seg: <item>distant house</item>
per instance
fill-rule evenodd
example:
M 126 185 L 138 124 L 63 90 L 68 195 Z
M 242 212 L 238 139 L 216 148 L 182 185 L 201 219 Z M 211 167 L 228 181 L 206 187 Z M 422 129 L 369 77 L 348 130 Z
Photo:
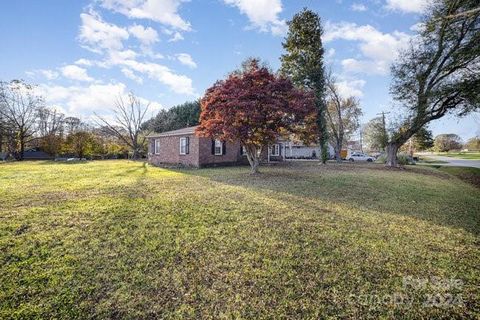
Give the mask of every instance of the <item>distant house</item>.
M 189 167 L 203 167 L 227 165 L 248 164 L 248 160 L 239 142 L 227 142 L 213 139 L 206 137 L 200 137 L 195 134 L 196 126 L 160 133 L 152 134 L 148 136 L 148 162 L 155 165 L 177 165 Z M 320 148 L 316 145 L 305 145 L 280 139 L 276 143 L 269 146 L 262 154 L 262 162 L 276 162 L 291 159 L 318 159 L 321 153 Z M 333 155 L 333 148 L 329 145 L 329 153 Z
M 321 147 L 317 144 L 311 144 L 307 145 L 300 142 L 284 141 L 282 144 L 284 147 L 283 153 L 286 159 L 319 159 L 321 156 Z M 334 155 L 334 148 L 329 144 L 327 144 L 327 151 L 330 158 Z

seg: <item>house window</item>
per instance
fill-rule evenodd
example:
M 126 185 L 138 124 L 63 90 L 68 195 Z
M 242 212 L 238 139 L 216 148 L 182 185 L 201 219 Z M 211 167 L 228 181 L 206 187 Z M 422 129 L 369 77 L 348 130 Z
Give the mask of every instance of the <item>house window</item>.
M 247 153 L 245 148 L 242 144 L 240 151 L 241 155 L 246 155 L 246 153 Z
M 154 153 L 157 154 L 161 153 L 160 152 L 160 139 L 155 139 L 154 149 Z
M 182 137 L 184 138 L 180 138 L 180 155 L 185 155 L 189 153 L 189 138 L 187 137 Z
M 222 141 L 218 140 L 215 140 L 214 145 L 214 154 L 217 155 L 222 155 L 223 153 L 223 145 Z
M 274 144 L 273 146 L 272 144 L 271 151 L 271 156 L 279 156 L 280 154 L 280 145 L 278 144 Z

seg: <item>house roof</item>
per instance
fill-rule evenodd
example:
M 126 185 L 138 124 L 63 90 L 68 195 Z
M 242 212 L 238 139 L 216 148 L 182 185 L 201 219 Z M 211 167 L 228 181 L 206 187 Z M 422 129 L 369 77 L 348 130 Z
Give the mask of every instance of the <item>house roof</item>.
M 194 127 L 189 127 L 183 128 L 176 130 L 169 131 L 160 133 L 154 133 L 147 136 L 147 138 L 167 137 L 170 136 L 187 135 L 194 134 L 196 129 L 199 126 L 192 126 Z

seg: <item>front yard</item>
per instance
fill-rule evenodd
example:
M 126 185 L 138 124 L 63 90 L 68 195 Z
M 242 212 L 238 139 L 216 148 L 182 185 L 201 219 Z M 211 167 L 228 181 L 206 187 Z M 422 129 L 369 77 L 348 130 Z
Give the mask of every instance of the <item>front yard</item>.
M 388 317 L 407 318 L 458 317 L 477 318 L 480 314 L 480 268 L 480 189 L 451 175 L 433 168 L 410 168 L 406 170 L 386 170 L 382 165 L 330 164 L 325 167 L 310 163 L 263 168 L 260 176 L 249 176 L 247 167 L 194 170 L 168 170 L 128 161 L 98 161 L 82 163 L 31 162 L 0 164 L 0 318 L 189 318 L 318 318 L 329 317 L 368 318 Z

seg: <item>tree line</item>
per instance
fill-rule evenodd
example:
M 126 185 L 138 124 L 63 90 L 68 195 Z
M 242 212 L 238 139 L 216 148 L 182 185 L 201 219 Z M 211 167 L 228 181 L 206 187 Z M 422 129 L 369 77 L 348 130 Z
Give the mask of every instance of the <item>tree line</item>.
M 19 79 L 8 82 L 0 82 L 0 154 L 5 158 L 23 160 L 27 149 L 41 150 L 51 157 L 70 157 L 103 159 L 112 158 L 130 158 L 137 159 L 145 156 L 147 152 L 146 137 L 152 131 L 165 131 L 183 127 L 190 124 L 194 125 L 198 123 L 200 108 L 198 101 L 190 102 L 174 107 L 167 111 L 163 109 L 155 118 L 145 120 L 149 105 L 144 103 L 132 93 L 124 97 L 118 96 L 111 110 L 112 119 L 96 114 L 91 121 L 87 122 L 77 117 L 68 116 L 46 105 L 44 98 L 36 94 L 35 86 Z
M 432 131 L 426 126 L 420 129 L 400 147 L 400 151 L 407 154 L 412 155 L 417 152 L 424 151 L 448 152 L 448 151 L 465 149 L 469 151 L 480 151 L 480 136 L 475 136 L 470 138 L 465 142 L 462 141 L 461 137 L 456 134 L 451 133 L 445 134 L 440 134 L 434 137 Z M 392 129 L 387 129 L 380 116 L 372 119 L 361 128 L 361 132 L 366 150 L 373 152 L 385 152 L 388 145 L 389 137 Z
M 241 68 L 230 73 L 226 79 L 217 81 L 200 100 L 162 111 L 151 120 L 144 119 L 148 107 L 132 94 L 126 99 L 119 99 L 113 109 L 114 121 L 98 116 L 92 130 L 85 130 L 97 136 L 94 132 L 103 132 L 116 144 L 129 150 L 134 159 L 145 154 L 145 137 L 150 130 L 160 132 L 199 124 L 198 134 L 226 140 L 240 140 L 244 146 L 253 171 L 256 171 L 258 156 L 272 141 L 273 136 L 283 136 L 318 143 L 321 148 L 321 162 L 326 163 L 328 141 L 334 146 L 336 158 L 340 162 L 340 150 L 359 127 L 359 118 L 362 113 L 358 98 L 341 96 L 334 76 L 325 70 L 322 37 L 323 31 L 320 15 L 305 8 L 288 22 L 288 32 L 283 43 L 285 53 L 280 57 L 281 65 L 279 72 L 273 72 L 258 59 L 248 59 Z M 477 0 L 440 0 L 431 3 L 421 21 L 419 31 L 412 39 L 408 48 L 401 52 L 391 68 L 392 81 L 390 89 L 395 109 L 400 111 L 394 124 L 387 130 L 384 117 L 374 119 L 367 124 L 365 139 L 385 150 L 387 166 L 398 166 L 397 153 L 409 145 L 422 144 L 429 134 L 428 123 L 449 114 L 465 116 L 480 108 L 480 10 L 476 10 Z M 53 112 L 42 116 L 43 100 L 32 94 L 31 86 L 20 81 L 13 81 L 1 85 L 0 104 L 1 145 L 5 144 L 10 153 L 21 159 L 26 146 L 34 141 L 45 144 L 45 149 L 54 154 L 63 148 L 51 147 L 58 140 L 65 146 L 68 136 L 54 118 L 62 116 Z

